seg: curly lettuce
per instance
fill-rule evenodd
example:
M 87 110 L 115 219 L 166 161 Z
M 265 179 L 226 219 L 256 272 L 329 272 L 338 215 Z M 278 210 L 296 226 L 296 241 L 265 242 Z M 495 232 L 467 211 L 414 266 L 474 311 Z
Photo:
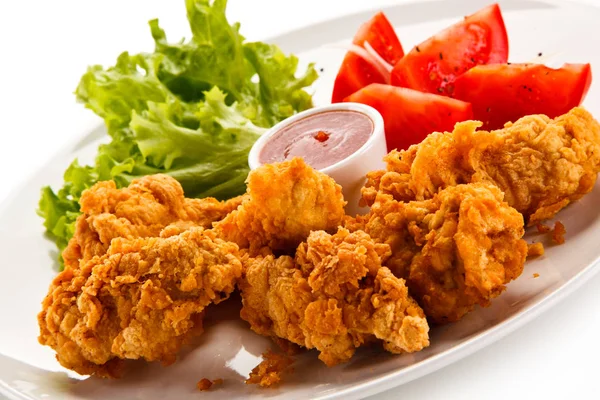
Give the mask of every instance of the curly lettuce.
M 104 120 L 111 142 L 99 146 L 94 164 L 81 166 L 75 159 L 64 174 L 64 185 L 56 192 L 49 187 L 43 187 L 37 213 L 44 219 L 44 227 L 61 252 L 73 235 L 75 221 L 80 214 L 79 201 L 82 192 L 99 181 L 114 180 L 119 187 L 128 185 L 132 180 L 145 175 L 159 173 L 167 174 L 180 181 L 187 197 L 213 197 L 224 199 L 243 193 L 248 172 L 247 158 L 249 150 L 258 137 L 277 122 L 312 106 L 312 97 L 305 89 L 316 80 L 317 74 L 312 63 L 303 73 L 298 74 L 298 59 L 292 55 L 285 55 L 277 46 L 258 42 L 247 42 L 239 31 L 240 23 L 230 24 L 225 17 L 227 0 L 186 0 L 186 10 L 192 36 L 190 40 L 171 43 L 156 19 L 148 22 L 155 45 L 154 52 L 137 54 L 121 53 L 113 67 L 90 66 L 74 92 L 78 100 Z

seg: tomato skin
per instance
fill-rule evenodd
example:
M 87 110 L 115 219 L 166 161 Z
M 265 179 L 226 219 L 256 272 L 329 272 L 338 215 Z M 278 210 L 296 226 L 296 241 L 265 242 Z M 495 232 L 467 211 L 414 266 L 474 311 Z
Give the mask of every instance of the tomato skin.
M 498 4 L 492 4 L 467 17 L 463 20 L 436 34 L 414 48 L 396 64 L 392 72 L 391 85 L 410 88 L 421 91 L 453 97 L 454 86 L 453 82 L 456 78 L 476 65 L 495 63 L 506 63 L 508 58 L 508 38 L 501 12 Z
M 592 76 L 590 64 L 565 64 L 561 69 L 553 69 L 540 64 L 500 64 L 475 67 L 457 79 L 455 83 L 455 98 L 473 103 L 474 118 L 483 122 L 483 128 L 488 130 L 502 128 L 506 122 L 515 121 L 524 116 L 534 114 L 544 114 L 551 118 L 564 114 L 581 103 L 585 97 L 591 84 Z
M 391 24 L 383 12 L 379 12 L 367 22 L 360 27 L 353 40 L 353 44 L 364 48 L 365 41 L 369 43 L 374 50 L 387 62 L 392 65 L 396 64 L 403 56 L 404 52 L 400 42 Z M 335 80 L 332 98 L 332 103 L 341 102 L 349 95 L 371 83 L 388 83 L 379 71 L 368 62 L 359 56 L 349 51 L 346 55 Z
M 345 101 L 356 102 L 370 105 L 379 111 L 382 115 L 385 123 L 386 139 L 388 151 L 395 149 L 407 149 L 410 145 L 419 143 L 429 134 L 436 131 L 447 131 L 452 130 L 457 122 L 472 119 L 472 108 L 470 103 L 433 94 L 419 92 L 411 89 L 382 84 L 371 84 L 346 98 Z

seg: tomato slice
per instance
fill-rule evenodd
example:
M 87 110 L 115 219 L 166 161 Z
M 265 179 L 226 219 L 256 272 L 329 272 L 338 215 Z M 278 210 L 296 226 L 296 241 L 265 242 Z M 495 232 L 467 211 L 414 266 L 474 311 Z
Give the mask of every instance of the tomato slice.
M 346 98 L 346 101 L 356 102 L 370 105 L 379 111 L 382 115 L 385 123 L 386 139 L 388 151 L 395 149 L 407 149 L 410 145 L 419 143 L 429 134 L 436 131 L 448 131 L 454 128 L 456 122 L 472 119 L 472 108 L 470 103 L 438 95 L 382 84 L 371 84 Z
M 516 120 L 526 115 L 535 114 L 544 114 L 551 118 L 564 114 L 574 107 L 579 105 L 585 97 L 591 84 L 592 76 L 590 64 L 565 64 L 561 69 L 553 69 L 540 64 L 504 64 L 480 66 L 475 67 L 457 79 L 455 83 L 455 98 L 473 103 L 474 118 L 484 123 L 483 128 L 488 130 L 502 128 L 506 122 Z
M 497 4 L 493 4 L 464 19 L 464 20 L 438 33 L 414 48 L 396 64 L 392 72 L 391 85 L 411 88 L 420 91 L 452 96 L 455 78 L 476 65 L 496 63 L 506 63 L 508 58 L 508 39 L 505 26 L 500 9 Z
M 365 42 L 368 42 L 370 46 L 384 61 L 393 66 L 403 57 L 404 53 L 398 38 L 392 26 L 383 12 L 379 12 L 367 22 L 360 27 L 353 40 L 353 44 L 363 49 L 365 48 Z M 349 95 L 371 83 L 389 83 L 389 78 L 386 78 L 374 64 L 368 61 L 354 52 L 348 52 L 345 57 L 335 81 L 332 98 L 332 102 L 341 102 Z

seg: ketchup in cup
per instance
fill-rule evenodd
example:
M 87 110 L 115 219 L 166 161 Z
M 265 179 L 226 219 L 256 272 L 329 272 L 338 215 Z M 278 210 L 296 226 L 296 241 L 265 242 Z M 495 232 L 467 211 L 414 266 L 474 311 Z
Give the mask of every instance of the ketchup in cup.
M 316 169 L 322 169 L 345 159 L 354 153 L 366 143 L 373 133 L 374 123 L 367 115 L 356 111 L 341 110 L 316 113 L 296 121 L 278 131 L 264 145 L 259 155 L 259 163 L 264 164 L 285 161 L 298 156 L 303 158 L 306 163 Z
M 295 115 L 279 123 L 262 136 L 254 145 L 249 156 L 249 165 L 252 170 L 261 165 L 284 161 L 300 156 L 310 166 L 332 177 L 342 188 L 345 199 L 348 203 L 345 211 L 351 215 L 367 213 L 368 207 L 359 207 L 360 191 L 366 180 L 366 172 L 384 168 L 383 158 L 387 152 L 383 120 L 379 112 L 369 106 L 356 103 L 338 103 L 310 109 Z

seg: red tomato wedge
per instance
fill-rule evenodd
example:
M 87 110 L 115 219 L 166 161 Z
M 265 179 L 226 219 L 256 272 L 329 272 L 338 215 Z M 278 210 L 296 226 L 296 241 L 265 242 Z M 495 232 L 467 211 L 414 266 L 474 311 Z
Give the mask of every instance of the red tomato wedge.
M 590 64 L 565 64 L 561 69 L 553 69 L 540 64 L 482 65 L 474 68 L 458 78 L 455 83 L 455 98 L 473 103 L 474 118 L 484 123 L 483 128 L 488 130 L 502 128 L 506 122 L 513 121 L 530 114 L 544 114 L 552 118 L 563 114 L 581 103 L 585 97 L 591 84 L 592 76 Z
M 360 27 L 353 40 L 353 44 L 356 50 L 347 53 L 335 81 L 332 98 L 333 103 L 342 101 L 349 95 L 371 83 L 389 83 L 390 68 L 403 57 L 404 53 L 401 45 L 391 24 L 383 13 L 381 11 Z M 378 53 L 373 56 L 372 51 Z M 356 51 L 360 50 L 361 55 Z M 366 41 L 368 45 L 364 46 Z
M 414 48 L 396 64 L 392 72 L 391 84 L 426 92 L 452 96 L 454 88 L 454 80 L 460 75 L 477 65 L 496 63 L 506 63 L 508 58 L 508 39 L 505 26 L 500 9 L 497 4 L 493 4 L 464 19 L 460 22 L 438 33 Z
M 383 84 L 371 84 L 346 98 L 346 101 L 362 103 L 372 106 L 382 114 L 385 124 L 386 138 L 388 151 L 395 149 L 407 149 L 410 145 L 419 143 L 429 134 L 436 131 L 445 131 L 452 130 L 457 122 L 472 119 L 472 108 L 470 103 L 446 97 Z

